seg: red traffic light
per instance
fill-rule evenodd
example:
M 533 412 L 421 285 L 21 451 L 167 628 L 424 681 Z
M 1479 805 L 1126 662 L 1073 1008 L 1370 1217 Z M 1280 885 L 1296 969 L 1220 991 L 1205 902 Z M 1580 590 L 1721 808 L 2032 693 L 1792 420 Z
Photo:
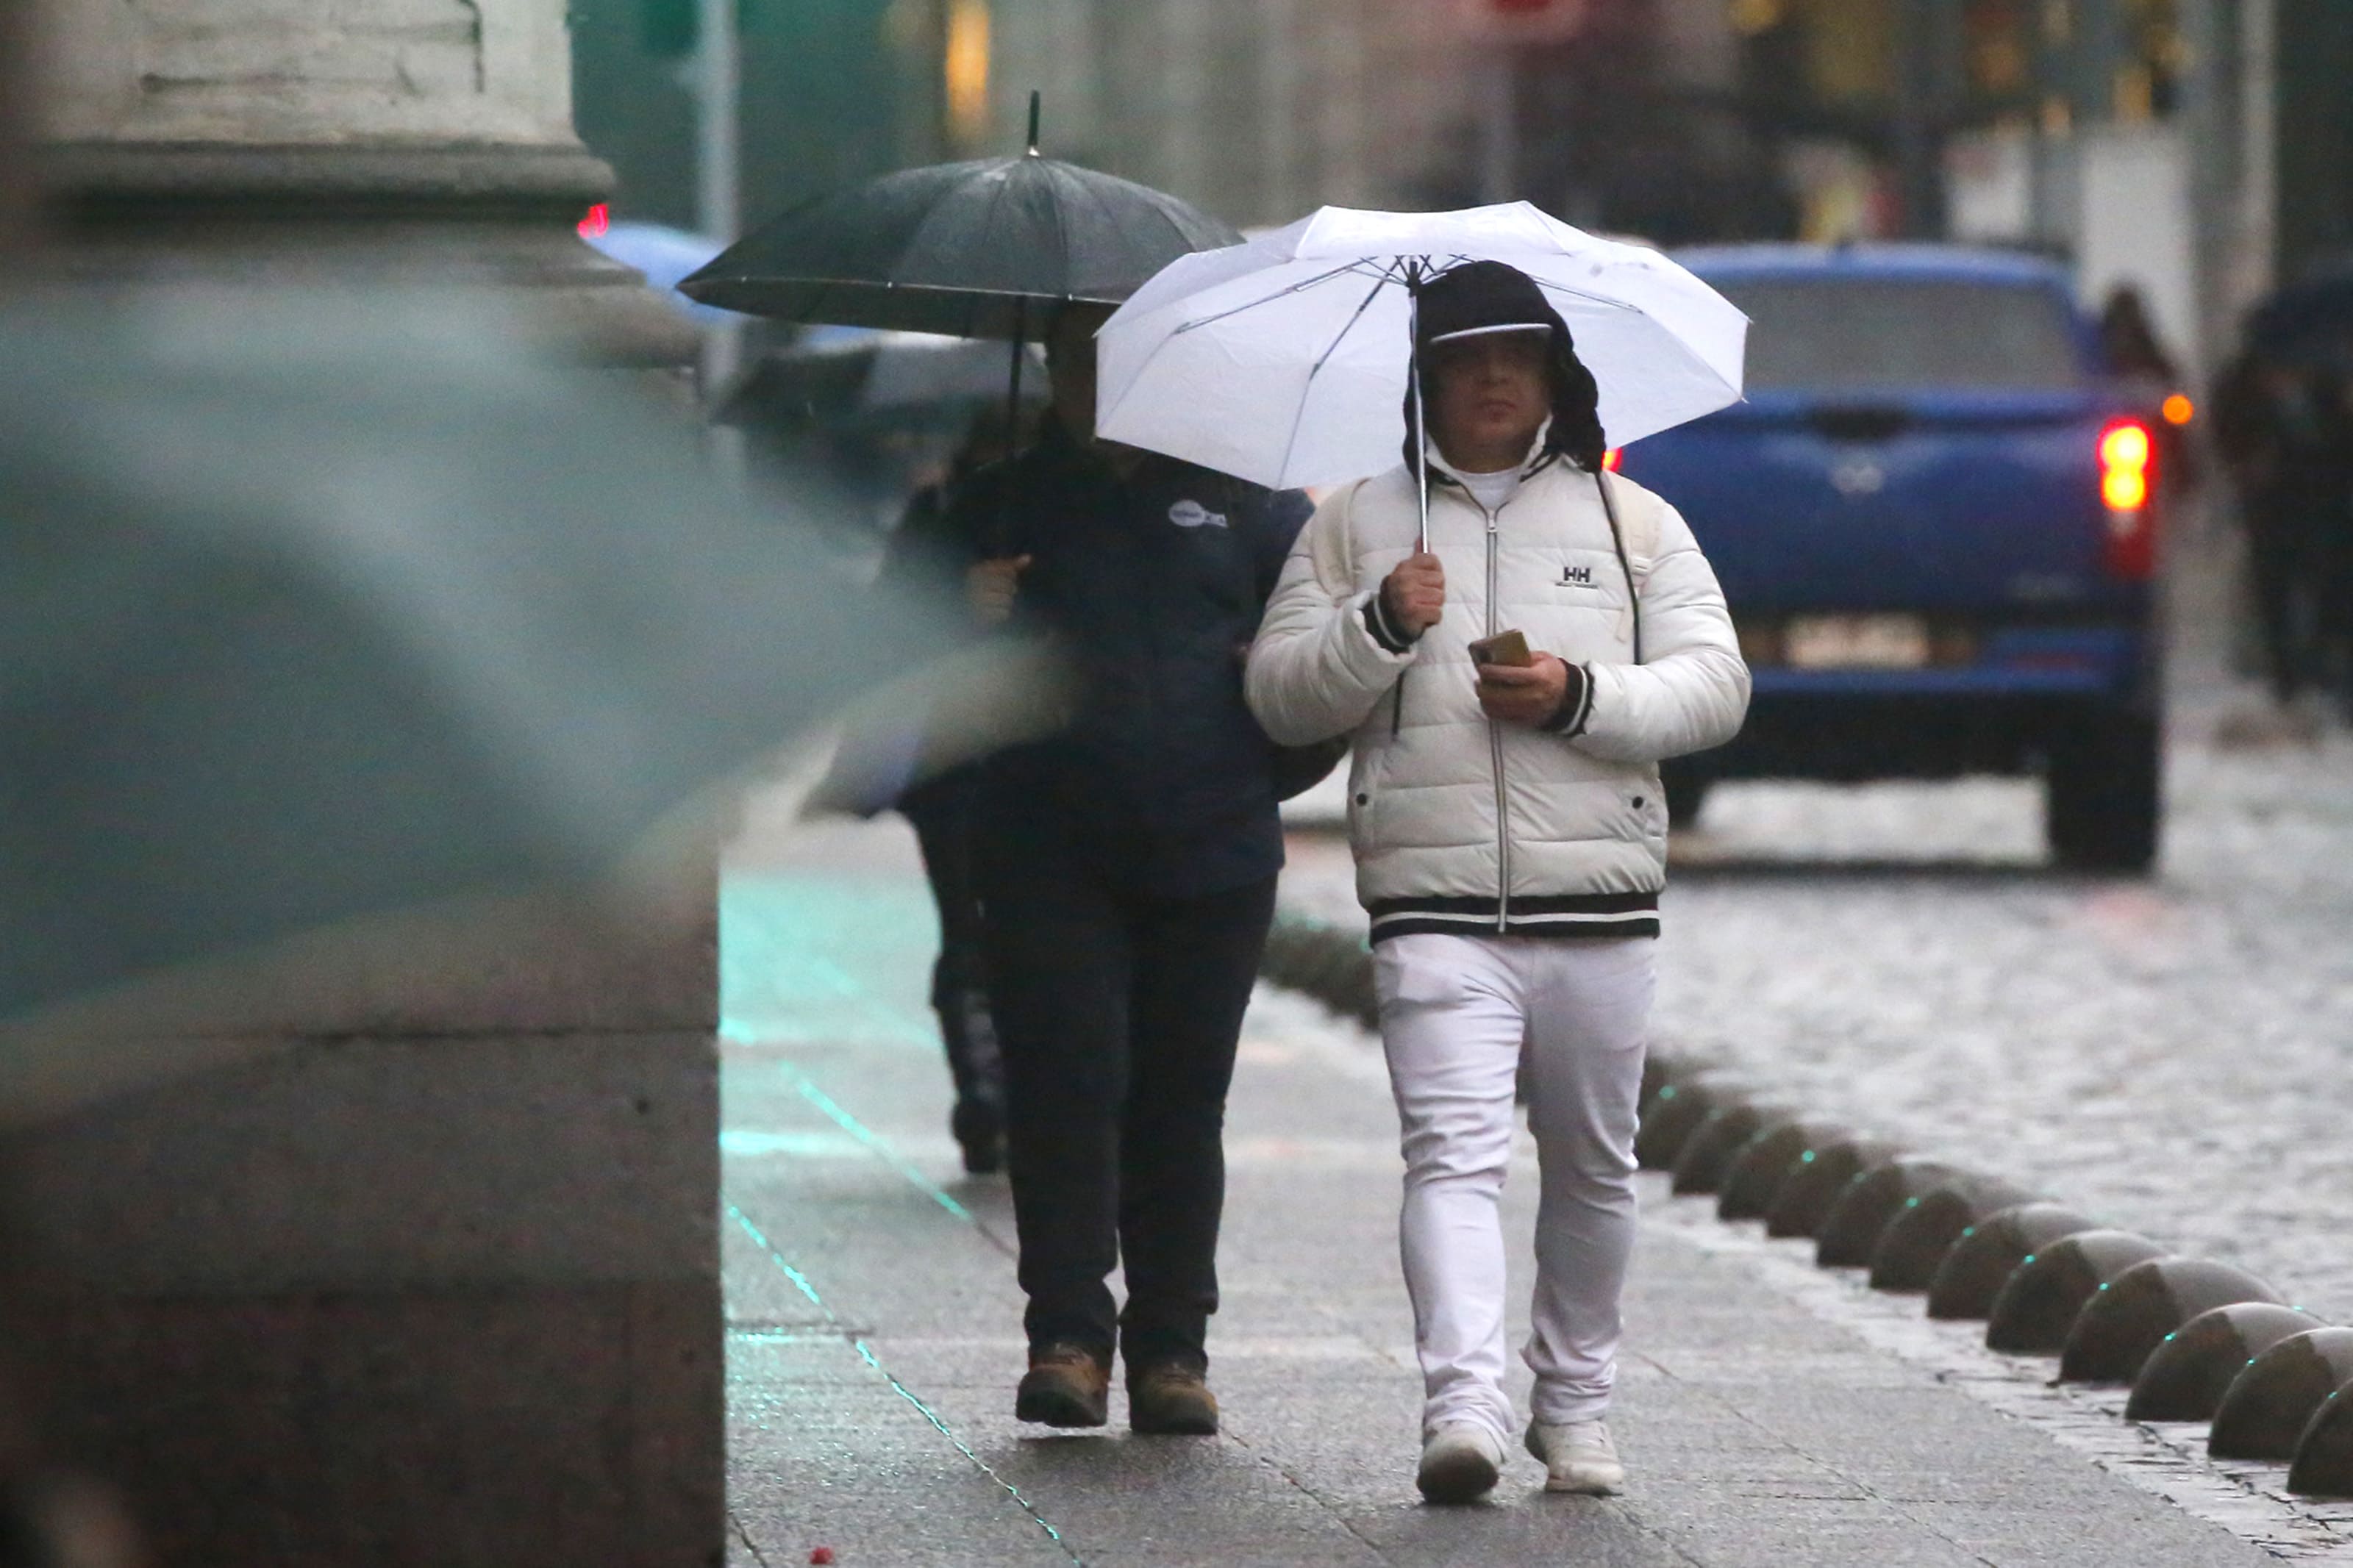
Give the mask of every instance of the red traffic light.
M 1576 36 L 1588 21 L 1588 0 L 1456 0 L 1458 15 L 1461 16 L 1468 31 L 1498 42 L 1563 42 Z

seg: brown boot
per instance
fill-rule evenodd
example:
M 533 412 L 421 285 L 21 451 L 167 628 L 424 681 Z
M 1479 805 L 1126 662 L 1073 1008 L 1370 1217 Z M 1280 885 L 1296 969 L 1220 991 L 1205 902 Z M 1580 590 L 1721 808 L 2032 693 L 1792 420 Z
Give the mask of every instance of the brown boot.
M 1201 1372 L 1180 1362 L 1149 1366 L 1132 1374 L 1128 1384 L 1132 1430 L 1139 1434 L 1211 1436 L 1219 1431 L 1219 1405 Z
M 1061 1427 L 1103 1426 L 1108 1419 L 1109 1360 L 1073 1343 L 1054 1343 L 1031 1350 L 1029 1371 L 1021 1380 L 1017 1395 L 1016 1415 L 1018 1420 Z

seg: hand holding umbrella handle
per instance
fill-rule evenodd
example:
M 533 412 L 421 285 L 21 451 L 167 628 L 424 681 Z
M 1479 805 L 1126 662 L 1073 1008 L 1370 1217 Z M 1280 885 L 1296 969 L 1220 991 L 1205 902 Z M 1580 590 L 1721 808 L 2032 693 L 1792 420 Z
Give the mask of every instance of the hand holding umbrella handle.
M 986 627 L 1003 624 L 1010 616 L 1018 593 L 1019 577 L 1032 563 L 1033 557 L 1027 553 L 1017 556 L 992 559 L 976 563 L 966 570 L 966 602 L 976 623 Z
M 1417 638 L 1442 617 L 1446 597 L 1443 568 L 1439 557 L 1424 549 L 1407 558 L 1388 574 L 1381 587 L 1382 606 L 1391 624 L 1409 640 Z

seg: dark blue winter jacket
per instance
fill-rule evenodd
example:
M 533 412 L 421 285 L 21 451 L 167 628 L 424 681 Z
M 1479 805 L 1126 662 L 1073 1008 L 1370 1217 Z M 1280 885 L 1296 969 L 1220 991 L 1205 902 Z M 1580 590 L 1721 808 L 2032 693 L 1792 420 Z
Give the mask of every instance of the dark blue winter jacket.
M 1048 635 L 1063 646 L 1083 684 L 1073 722 L 1055 738 L 997 753 L 986 767 L 979 821 L 998 865 L 1085 866 L 1116 887 L 1151 897 L 1184 898 L 1232 889 L 1275 875 L 1283 861 L 1269 742 L 1243 703 L 1243 657 L 1292 544 L 1312 509 L 1300 491 L 1277 492 L 1171 458 L 1147 453 L 1124 475 L 1048 421 L 1048 434 L 1028 450 L 973 476 L 955 501 L 955 531 L 986 556 L 1032 556 L 1016 596 L 1016 628 Z

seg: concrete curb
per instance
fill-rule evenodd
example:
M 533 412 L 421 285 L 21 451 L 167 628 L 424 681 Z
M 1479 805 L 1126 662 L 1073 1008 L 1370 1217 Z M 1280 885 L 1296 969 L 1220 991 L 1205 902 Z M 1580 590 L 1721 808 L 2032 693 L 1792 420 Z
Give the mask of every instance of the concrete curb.
M 2323 1327 L 2255 1344 L 2234 1329 L 2254 1306 L 2279 1310 L 2281 1299 L 2262 1281 L 2221 1263 L 2169 1256 L 2157 1241 L 2109 1228 L 1996 1176 L 1908 1153 L 1900 1144 L 1852 1133 L 1746 1073 L 1704 1058 L 1654 1048 L 1645 1070 L 1637 1156 L 1642 1168 L 1673 1171 L 1675 1193 L 1719 1193 L 1718 1224 L 1762 1217 L 1771 1237 L 1814 1237 L 1820 1268 L 1870 1268 L 1873 1289 L 1929 1292 L 1930 1316 L 1987 1319 L 1989 1350 L 2066 1356 L 2062 1377 L 2133 1383 L 2134 1400 L 2179 1408 L 2184 1381 L 2216 1384 L 2232 1349 L 2245 1359 L 2209 1412 L 2211 1454 L 2289 1459 L 2288 1491 L 2316 1497 L 2353 1497 L 2353 1331 Z M 1316 918 L 1282 912 L 1271 932 L 1261 974 L 1376 1031 L 1379 1023 L 1367 938 Z M 2263 1453 L 2231 1445 L 2233 1433 L 2255 1433 Z M 2192 1332 L 2202 1352 L 2166 1352 Z M 2288 1452 L 2278 1452 L 2284 1433 L 2296 1433 Z

